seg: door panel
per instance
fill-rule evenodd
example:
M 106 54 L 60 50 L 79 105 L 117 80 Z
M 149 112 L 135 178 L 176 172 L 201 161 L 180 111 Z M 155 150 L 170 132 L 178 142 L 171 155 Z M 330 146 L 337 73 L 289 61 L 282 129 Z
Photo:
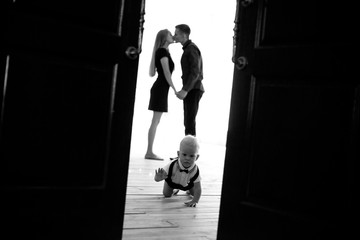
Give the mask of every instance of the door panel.
M 354 226 L 350 220 L 352 216 L 354 161 L 359 155 L 359 100 L 360 81 L 354 77 L 354 64 L 350 60 L 353 54 L 351 39 L 353 23 L 350 18 L 351 7 L 333 2 L 315 1 L 311 5 L 282 1 L 238 1 L 238 9 L 235 24 L 235 68 L 224 174 L 218 235 L 218 239 L 325 239 L 336 236 L 342 238 L 350 235 Z
M 138 59 L 131 59 L 124 54 L 128 46 L 139 47 L 139 38 L 140 20 L 143 15 L 144 1 L 50 1 L 35 0 L 31 1 L 3 1 L 1 7 L 7 15 L 1 19 L 2 35 L 6 42 L 1 45 L 1 112 L 0 121 L 1 184 L 4 203 L 1 210 L 2 216 L 7 223 L 6 228 L 16 240 L 23 237 L 37 239 L 66 239 L 70 235 L 78 239 L 121 239 L 122 224 L 126 190 L 126 185 Z
M 106 152 L 109 119 L 110 113 L 112 80 L 112 69 L 94 69 L 73 65 L 66 65 L 62 63 L 57 63 L 46 58 L 39 58 L 32 56 L 14 55 L 10 57 L 5 101 L 2 137 L 4 144 L 4 157 L 8 162 L 6 182 L 10 185 L 21 186 L 66 186 L 70 187 L 81 186 L 103 186 L 105 179 Z M 17 151 L 20 145 L 23 151 Z M 25 151 L 28 157 L 23 157 Z
M 303 214 L 313 214 L 323 217 L 329 214 L 328 208 L 335 205 L 345 205 L 344 192 L 343 187 L 347 185 L 347 178 L 334 178 L 333 174 L 342 175 L 346 172 L 346 165 L 341 163 L 345 153 L 349 150 L 348 145 L 351 140 L 353 106 L 355 95 L 355 89 L 350 86 L 338 85 L 321 85 L 317 86 L 292 82 L 287 84 L 279 83 L 272 79 L 270 84 L 259 79 L 252 84 L 258 84 L 254 88 L 253 107 L 249 116 L 251 132 L 251 151 L 247 194 L 247 198 L 253 203 L 285 211 L 299 211 Z

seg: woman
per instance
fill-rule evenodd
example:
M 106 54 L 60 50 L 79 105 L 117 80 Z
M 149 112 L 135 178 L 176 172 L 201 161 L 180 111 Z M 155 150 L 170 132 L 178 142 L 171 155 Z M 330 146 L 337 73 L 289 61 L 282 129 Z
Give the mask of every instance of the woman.
M 174 64 L 170 55 L 168 48 L 170 44 L 174 42 L 173 37 L 170 31 L 165 29 L 158 32 L 155 42 L 151 61 L 149 73 L 151 77 L 155 76 L 156 71 L 159 74 L 151 89 L 151 93 L 149 105 L 148 109 L 153 111 L 153 116 L 151 124 L 148 133 L 148 144 L 147 151 L 145 155 L 145 159 L 160 160 L 164 159 L 154 154 L 153 149 L 153 145 L 156 133 L 157 127 L 160 121 L 161 117 L 163 113 L 168 111 L 168 95 L 169 87 L 171 87 L 176 95 L 176 90 L 174 85 L 172 81 L 171 75 L 174 69 Z

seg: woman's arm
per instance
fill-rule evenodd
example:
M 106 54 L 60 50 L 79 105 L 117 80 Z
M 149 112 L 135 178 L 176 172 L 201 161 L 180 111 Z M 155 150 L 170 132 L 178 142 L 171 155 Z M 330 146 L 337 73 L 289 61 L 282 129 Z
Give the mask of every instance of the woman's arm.
M 169 61 L 168 57 L 164 57 L 160 59 L 161 64 L 164 72 L 164 75 L 167 81 L 170 86 L 175 92 L 176 94 L 176 90 L 174 85 L 172 81 L 171 74 L 169 66 Z

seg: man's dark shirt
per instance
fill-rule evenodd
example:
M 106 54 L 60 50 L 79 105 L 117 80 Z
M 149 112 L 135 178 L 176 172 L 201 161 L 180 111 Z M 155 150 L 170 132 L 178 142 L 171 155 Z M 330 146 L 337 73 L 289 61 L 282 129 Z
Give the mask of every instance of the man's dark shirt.
M 203 75 L 203 65 L 201 53 L 197 46 L 189 39 L 183 46 L 183 50 L 184 50 L 183 54 L 181 58 L 182 78 L 183 82 L 183 87 L 182 89 L 188 92 L 194 89 L 198 89 L 204 91 L 202 83 Z

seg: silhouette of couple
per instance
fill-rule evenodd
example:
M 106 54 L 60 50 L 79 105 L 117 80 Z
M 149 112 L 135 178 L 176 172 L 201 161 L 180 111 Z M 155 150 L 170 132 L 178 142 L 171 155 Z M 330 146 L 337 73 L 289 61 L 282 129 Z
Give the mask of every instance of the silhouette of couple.
M 204 92 L 202 81 L 203 77 L 203 65 L 201 53 L 199 49 L 189 38 L 191 31 L 189 26 L 185 24 L 180 24 L 175 27 L 175 32 L 174 37 L 168 29 L 159 31 L 156 37 L 151 60 L 149 73 L 152 78 L 157 74 L 157 78 L 152 87 L 150 93 L 150 99 L 148 109 L 153 111 L 153 116 L 148 133 L 148 144 L 147 151 L 145 155 L 145 159 L 158 160 L 164 160 L 159 156 L 153 152 L 153 146 L 157 128 L 163 113 L 168 111 L 168 94 L 170 86 L 178 98 L 183 101 L 185 135 L 191 135 L 196 136 L 196 117 L 198 110 L 200 100 Z M 181 58 L 182 80 L 183 85 L 181 91 L 176 90 L 172 80 L 172 73 L 174 69 L 174 64 L 169 51 L 169 45 L 175 42 L 181 43 L 183 49 L 183 53 Z

